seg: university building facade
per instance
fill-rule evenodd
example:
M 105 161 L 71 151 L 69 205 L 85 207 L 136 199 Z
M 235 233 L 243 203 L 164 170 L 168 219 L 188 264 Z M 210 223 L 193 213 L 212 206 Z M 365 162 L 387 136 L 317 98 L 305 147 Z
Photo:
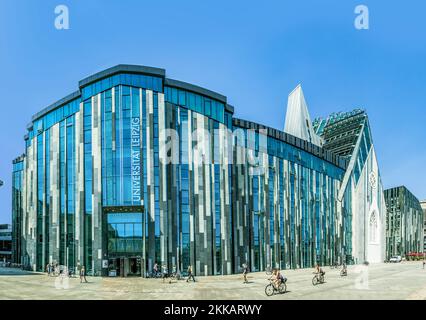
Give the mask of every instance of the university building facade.
M 197 86 L 167 78 L 164 69 L 127 65 L 119 65 L 79 81 L 79 90 L 34 115 L 25 138 L 25 153 L 13 161 L 13 228 L 14 260 L 34 270 L 43 270 L 48 263 L 56 263 L 73 268 L 80 264 L 95 275 L 145 276 L 156 263 L 183 271 L 191 264 L 197 276 L 239 273 L 242 264 L 247 263 L 252 271 L 264 270 L 268 266 L 285 269 L 311 267 L 318 262 L 323 265 L 339 262 L 384 261 L 384 199 L 367 117 L 363 111 L 362 121 L 348 113 L 326 119 L 318 128 L 319 120 L 311 123 L 301 87 L 297 87 L 289 97 L 286 124 L 283 131 L 234 117 L 234 108 L 228 104 L 225 96 Z M 338 130 L 350 132 L 353 136 L 344 155 L 334 149 L 328 138 L 339 122 Z

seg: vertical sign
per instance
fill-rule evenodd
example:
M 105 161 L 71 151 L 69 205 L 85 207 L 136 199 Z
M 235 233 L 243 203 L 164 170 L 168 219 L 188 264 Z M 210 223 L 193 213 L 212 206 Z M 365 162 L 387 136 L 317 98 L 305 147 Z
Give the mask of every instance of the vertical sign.
M 141 198 L 141 182 L 140 184 L 141 171 L 140 158 L 141 160 L 140 145 L 141 147 L 140 138 L 140 117 L 133 117 L 131 124 L 131 164 L 132 186 L 132 202 L 135 204 L 140 204 Z

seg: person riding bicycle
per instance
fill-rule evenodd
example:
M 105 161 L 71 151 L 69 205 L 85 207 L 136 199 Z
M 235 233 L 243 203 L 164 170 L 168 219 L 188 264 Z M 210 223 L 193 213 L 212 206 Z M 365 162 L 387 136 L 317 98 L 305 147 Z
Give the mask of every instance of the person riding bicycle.
M 277 269 L 273 269 L 272 276 L 270 279 L 272 280 L 275 287 L 275 288 L 279 288 L 279 287 L 283 280 L 283 278 L 279 270 Z
M 323 276 L 325 275 L 325 273 L 322 268 L 321 268 L 319 264 L 316 264 L 315 271 L 318 275 Z
M 157 275 L 159 271 L 158 269 L 158 265 L 156 262 L 153 267 L 153 272 L 154 276 L 158 276 Z
M 285 283 L 287 279 L 280 271 L 281 270 L 277 269 L 277 277 L 279 280 L 279 284 L 278 282 L 279 286 L 281 283 Z

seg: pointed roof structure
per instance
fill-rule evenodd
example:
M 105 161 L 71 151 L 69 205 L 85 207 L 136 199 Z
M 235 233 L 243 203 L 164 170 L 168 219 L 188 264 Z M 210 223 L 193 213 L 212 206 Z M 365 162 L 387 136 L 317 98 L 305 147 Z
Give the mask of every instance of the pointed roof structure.
M 300 84 L 289 94 L 287 108 L 285 125 L 284 130 L 287 133 L 321 147 L 323 145 L 323 141 L 321 137 L 316 134 L 312 125 L 306 102 L 304 97 L 302 88 Z

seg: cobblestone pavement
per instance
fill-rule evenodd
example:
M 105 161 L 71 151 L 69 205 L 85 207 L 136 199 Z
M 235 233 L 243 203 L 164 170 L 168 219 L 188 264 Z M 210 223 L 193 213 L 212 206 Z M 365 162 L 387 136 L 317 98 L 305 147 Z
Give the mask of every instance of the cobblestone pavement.
M 50 277 L 42 273 L 34 273 L 11 269 L 0 268 L 0 299 L 44 299 L 48 300 L 65 299 L 161 299 L 170 300 L 215 299 L 227 300 L 240 299 L 275 299 L 279 300 L 298 299 L 426 299 L 426 270 L 422 270 L 422 262 L 405 262 L 396 264 L 378 264 L 367 267 L 355 266 L 348 266 L 348 277 L 340 277 L 339 270 L 326 267 L 325 283 L 316 286 L 312 285 L 313 269 L 290 270 L 283 272 L 288 279 L 287 286 L 288 293 L 267 297 L 264 292 L 268 276 L 263 272 L 249 274 L 249 284 L 243 284 L 242 275 L 197 277 L 195 283 L 188 283 L 183 280 L 163 283 L 162 279 L 88 277 L 89 283 L 80 283 L 79 278 L 69 278 Z

